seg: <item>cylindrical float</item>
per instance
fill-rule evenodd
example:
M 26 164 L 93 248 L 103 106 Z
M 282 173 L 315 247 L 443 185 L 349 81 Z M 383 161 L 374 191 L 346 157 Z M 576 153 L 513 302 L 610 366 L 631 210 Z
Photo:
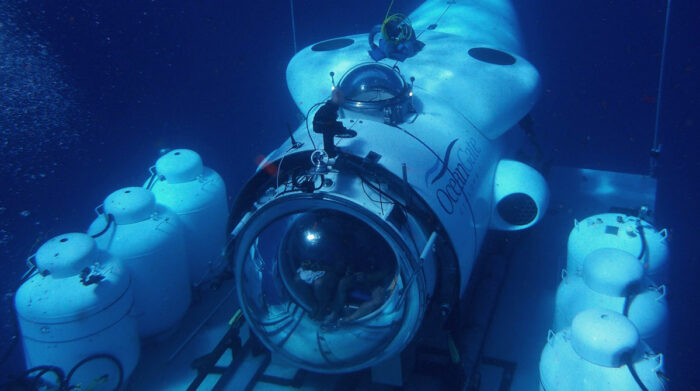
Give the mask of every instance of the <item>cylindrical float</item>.
M 638 218 L 614 213 L 608 213 L 591 216 L 581 221 L 576 221 L 568 239 L 567 262 L 567 269 L 569 274 L 582 275 L 584 258 L 593 251 L 602 248 L 614 248 L 626 251 L 637 257 L 644 268 L 646 275 L 656 282 L 662 282 L 666 279 L 668 255 L 667 230 L 658 230 L 647 222 Z
M 177 149 L 169 152 L 158 159 L 155 166 L 156 177 L 152 178 L 148 186 L 156 198 L 156 202 L 167 207 L 177 214 L 183 226 L 188 259 L 190 281 L 197 285 L 209 277 L 219 268 L 222 259 L 221 255 L 226 239 L 226 228 L 228 213 L 225 184 L 219 174 L 202 164 L 202 160 L 196 152 L 186 149 Z
M 579 314 L 573 319 L 572 326 L 557 333 L 551 332 L 542 354 L 539 367 L 540 375 L 540 391 L 597 391 L 601 390 L 636 391 L 643 389 L 650 391 L 664 391 L 664 383 L 660 375 L 663 369 L 663 356 L 655 353 L 641 340 L 635 326 L 623 315 L 610 310 L 592 309 Z
M 117 389 L 118 384 L 124 384 L 136 366 L 140 351 L 139 339 L 136 321 L 130 314 L 133 305 L 132 282 L 128 273 L 119 262 L 108 254 L 98 249 L 93 239 L 85 234 L 74 233 L 57 236 L 42 245 L 36 255 L 36 265 L 39 272 L 27 280 L 16 293 L 15 300 L 27 367 L 32 368 L 42 365 L 57 366 L 69 377 L 69 386 L 81 385 L 82 390 L 99 381 L 103 389 Z
M 156 203 L 153 193 L 140 187 L 129 187 L 113 192 L 104 201 L 104 216 L 98 217 L 91 225 L 87 233 L 99 236 L 95 239 L 99 247 L 117 256 L 131 274 L 134 287 L 134 313 L 139 323 L 139 332 L 142 337 L 151 336 L 167 330 L 171 327 L 183 316 L 189 305 L 191 297 L 182 228 L 177 216 L 167 208 Z
M 558 288 L 555 301 L 554 331 L 560 331 L 569 326 L 574 318 L 579 313 L 592 308 L 604 308 L 624 314 L 634 324 L 643 340 L 656 350 L 663 350 L 665 346 L 665 335 L 668 312 L 665 296 L 666 286 L 657 287 L 643 275 L 643 267 L 636 257 L 622 250 L 605 248 L 593 251 L 585 259 L 583 269 L 583 277 L 570 274 L 564 270 L 563 279 Z

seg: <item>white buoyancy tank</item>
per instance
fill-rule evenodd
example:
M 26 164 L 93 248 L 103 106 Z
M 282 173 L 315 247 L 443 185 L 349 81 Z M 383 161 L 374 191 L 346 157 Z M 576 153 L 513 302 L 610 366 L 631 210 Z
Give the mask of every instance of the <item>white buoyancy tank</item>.
M 574 317 L 579 313 L 592 308 L 603 308 L 625 314 L 637 328 L 642 339 L 656 350 L 664 350 L 665 346 L 668 311 L 665 295 L 666 291 L 665 286 L 656 287 L 648 278 L 644 277 L 643 268 L 636 257 L 622 250 L 605 248 L 593 251 L 585 258 L 582 277 L 563 272 L 563 279 L 558 288 L 555 301 L 555 312 L 553 330 L 558 331 L 570 326 Z
M 183 316 L 189 305 L 191 296 L 182 228 L 177 215 L 164 206 L 156 204 L 154 195 L 148 190 L 138 187 L 129 187 L 113 192 L 104 201 L 104 215 L 97 218 L 91 225 L 87 233 L 99 236 L 95 239 L 99 247 L 117 256 L 132 275 L 135 302 L 134 314 L 138 321 L 140 335 L 144 337 L 155 335 L 172 327 Z
M 570 274 L 581 275 L 584 260 L 589 253 L 599 248 L 617 248 L 628 252 L 639 258 L 648 276 L 656 281 L 664 281 L 666 277 L 668 256 L 667 233 L 665 229 L 659 231 L 649 223 L 638 218 L 619 214 L 609 213 L 591 216 L 580 222 L 576 221 L 568 239 L 567 262 L 567 269 Z
M 222 250 L 225 244 L 228 209 L 225 185 L 220 175 L 213 170 L 204 166 L 200 157 L 196 152 L 185 149 L 177 149 L 167 153 L 158 159 L 155 166 L 156 176 L 149 185 L 156 198 L 157 203 L 165 205 L 178 215 L 183 225 L 188 256 L 189 272 L 191 282 L 196 285 L 212 275 L 220 267 Z
M 572 326 L 556 333 L 550 331 L 547 342 L 541 356 L 539 368 L 540 374 L 540 389 L 548 391 L 600 391 L 604 390 L 627 391 L 637 391 L 644 389 L 651 391 L 664 391 L 664 383 L 660 375 L 663 369 L 663 356 L 652 352 L 650 348 L 641 340 L 634 325 L 624 316 L 614 311 L 599 309 L 591 309 L 578 314 L 572 322 Z
M 103 382 L 100 389 L 117 389 L 119 383 L 125 383 L 137 364 L 140 351 L 139 338 L 136 321 L 130 314 L 133 305 L 132 282 L 128 273 L 117 260 L 98 248 L 92 238 L 81 233 L 59 235 L 40 247 L 35 257 L 38 273 L 27 280 L 16 293 L 15 302 L 27 366 L 33 368 L 41 365 L 58 366 L 66 375 L 71 374 L 69 386 L 82 385 L 82 389 L 96 381 Z

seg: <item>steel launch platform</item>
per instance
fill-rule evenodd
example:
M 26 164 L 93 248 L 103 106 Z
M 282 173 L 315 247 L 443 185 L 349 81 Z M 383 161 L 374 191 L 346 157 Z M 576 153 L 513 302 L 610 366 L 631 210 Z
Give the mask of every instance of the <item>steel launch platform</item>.
M 656 181 L 646 176 L 552 166 L 546 175 L 551 191 L 551 200 L 547 215 L 539 224 L 527 231 L 511 233 L 491 232 L 485 243 L 463 304 L 462 315 L 451 340 L 441 328 L 429 332 L 431 319 L 426 319 L 424 328 L 401 357 L 384 363 L 377 367 L 355 373 L 338 375 L 312 373 L 287 366 L 269 353 L 250 333 L 248 327 L 240 316 L 233 279 L 222 281 L 217 289 L 203 288 L 184 318 L 174 332 L 144 344 L 139 365 L 126 386 L 126 390 L 403 390 L 409 391 L 431 389 L 526 391 L 539 389 L 538 362 L 553 320 L 555 294 L 565 262 L 567 238 L 575 220 L 610 211 L 632 212 L 644 205 L 654 210 Z

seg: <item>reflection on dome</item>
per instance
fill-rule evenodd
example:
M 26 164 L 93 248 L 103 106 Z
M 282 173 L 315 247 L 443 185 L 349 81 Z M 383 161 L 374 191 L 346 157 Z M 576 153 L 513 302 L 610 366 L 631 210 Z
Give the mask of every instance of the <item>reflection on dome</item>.
M 278 351 L 285 358 L 300 366 L 330 372 L 362 367 L 368 362 L 387 354 L 387 348 L 396 338 L 405 316 L 404 283 L 400 275 L 396 255 L 385 239 L 366 223 L 350 215 L 330 210 L 318 210 L 284 217 L 268 225 L 251 244 L 243 269 L 242 290 L 249 320 L 262 340 L 274 351 Z

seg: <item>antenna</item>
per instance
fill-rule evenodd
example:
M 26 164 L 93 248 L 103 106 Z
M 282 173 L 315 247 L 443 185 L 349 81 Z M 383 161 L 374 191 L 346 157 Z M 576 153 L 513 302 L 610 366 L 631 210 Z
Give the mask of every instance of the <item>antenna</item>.
M 288 122 L 287 121 L 286 125 L 289 133 L 291 145 L 293 149 L 295 149 L 300 148 L 303 144 L 304 143 L 297 142 L 294 137 L 292 129 Z

